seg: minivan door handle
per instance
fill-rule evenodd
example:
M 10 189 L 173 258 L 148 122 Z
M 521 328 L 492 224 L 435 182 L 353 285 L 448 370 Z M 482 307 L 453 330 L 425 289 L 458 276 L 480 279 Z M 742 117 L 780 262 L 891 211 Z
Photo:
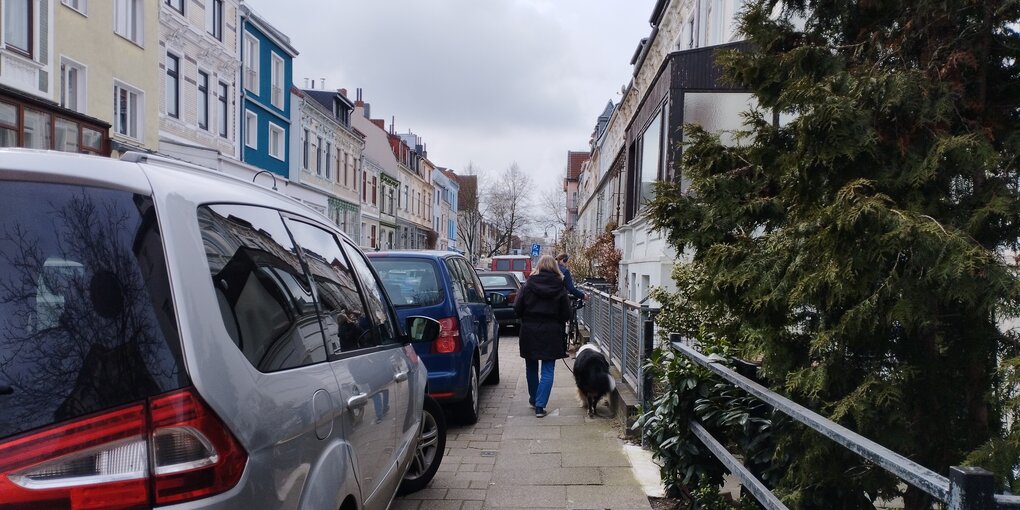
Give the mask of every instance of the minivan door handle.
M 349 397 L 347 401 L 347 406 L 352 409 L 361 407 L 365 406 L 369 399 L 368 393 L 360 393 L 360 394 Z
M 395 374 L 394 379 L 397 382 L 403 382 L 407 380 L 408 379 L 409 371 L 403 371 Z

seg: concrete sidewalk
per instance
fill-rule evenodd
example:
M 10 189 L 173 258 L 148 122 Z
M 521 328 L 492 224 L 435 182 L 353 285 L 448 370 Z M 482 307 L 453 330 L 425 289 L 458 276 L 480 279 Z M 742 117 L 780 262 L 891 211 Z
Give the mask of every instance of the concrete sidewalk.
M 482 416 L 474 426 L 464 426 L 452 421 L 449 427 L 446 454 L 436 477 L 426 490 L 397 499 L 392 509 L 532 509 L 537 508 L 582 509 L 646 510 L 651 508 L 644 491 L 639 483 L 605 404 L 599 406 L 600 417 L 589 419 L 577 402 L 573 377 L 562 362 L 557 362 L 553 391 L 545 418 L 536 418 L 529 404 L 523 361 L 519 356 L 517 337 L 500 338 L 501 384 L 482 388 L 481 395 Z

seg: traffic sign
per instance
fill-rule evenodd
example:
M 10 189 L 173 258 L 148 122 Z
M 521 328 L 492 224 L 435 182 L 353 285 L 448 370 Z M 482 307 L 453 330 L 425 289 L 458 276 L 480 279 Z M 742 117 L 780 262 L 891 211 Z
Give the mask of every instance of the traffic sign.
M 534 244 L 532 245 L 531 254 L 534 258 L 538 256 L 540 252 L 540 248 L 541 248 L 539 244 Z

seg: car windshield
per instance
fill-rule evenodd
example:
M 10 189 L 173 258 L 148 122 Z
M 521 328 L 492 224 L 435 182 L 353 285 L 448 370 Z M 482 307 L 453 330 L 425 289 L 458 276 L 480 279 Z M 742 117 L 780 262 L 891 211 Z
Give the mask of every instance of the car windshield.
M 0 181 L 0 414 L 0 438 L 143 399 L 186 385 L 161 238 L 151 199 L 127 192 L 70 185 Z
M 502 275 L 478 275 L 484 288 L 497 287 L 512 287 L 514 282 L 510 281 L 514 276 Z
M 437 267 L 433 261 L 425 259 L 380 257 L 375 257 L 370 260 L 379 274 L 393 304 L 398 307 L 412 307 L 437 305 L 444 301 L 445 296 L 437 274 Z

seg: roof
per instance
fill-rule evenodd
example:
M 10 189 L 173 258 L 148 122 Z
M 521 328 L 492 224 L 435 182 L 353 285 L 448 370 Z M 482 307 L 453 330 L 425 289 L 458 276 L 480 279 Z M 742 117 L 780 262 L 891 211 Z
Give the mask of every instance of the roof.
M 583 152 L 579 151 L 568 151 L 567 180 L 576 180 L 582 171 L 583 164 L 590 159 L 590 153 L 586 151 Z
M 377 251 L 365 252 L 370 257 L 385 257 L 389 256 L 398 257 L 439 258 L 454 256 L 461 256 L 458 252 L 439 250 L 383 250 Z

